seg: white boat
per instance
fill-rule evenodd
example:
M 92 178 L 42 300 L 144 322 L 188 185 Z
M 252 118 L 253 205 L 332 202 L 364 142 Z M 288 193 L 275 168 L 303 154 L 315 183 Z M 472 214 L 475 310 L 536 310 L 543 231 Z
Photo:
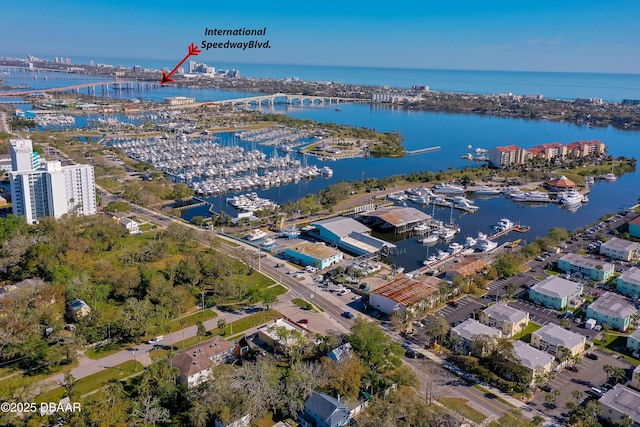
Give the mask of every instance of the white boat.
M 613 181 L 617 180 L 617 178 L 615 174 L 611 172 L 604 175 L 604 179 L 608 181 Z
M 407 196 L 403 193 L 391 193 L 386 196 L 387 200 L 394 201 L 402 202 L 406 200 L 407 200 Z
M 572 191 L 560 194 L 558 197 L 558 203 L 564 206 L 571 206 L 578 205 L 584 202 L 584 197 L 579 191 L 573 190 Z
M 456 233 L 460 231 L 459 229 L 452 227 L 445 226 L 440 230 L 440 234 L 439 237 L 444 240 L 446 240 L 450 239 L 454 237 Z
M 274 239 L 270 238 L 268 238 L 259 243 L 261 244 L 260 245 L 264 247 L 268 247 L 273 245 L 276 243 Z
M 445 194 L 461 194 L 465 192 L 463 188 L 455 186 L 451 184 L 446 183 L 442 183 L 435 186 L 434 185 L 433 191 L 434 193 Z
M 438 253 L 436 257 L 437 260 L 442 260 L 448 257 L 450 254 L 441 250 L 438 250 Z
M 432 244 L 436 243 L 439 239 L 439 235 L 436 233 L 431 233 L 419 239 L 419 243 L 426 244 Z
M 428 196 L 426 196 L 416 195 L 412 196 L 411 195 L 407 198 L 411 201 L 418 204 L 429 204 L 430 202 L 430 200 Z
M 488 196 L 497 195 L 501 194 L 501 191 L 495 188 L 494 188 L 487 186 L 482 186 L 480 187 L 474 191 L 474 194 L 480 196 Z
M 506 218 L 501 218 L 498 222 L 494 227 L 494 228 L 497 232 L 501 232 L 511 228 L 515 225 L 512 221 Z
M 431 254 L 433 255 L 428 256 L 424 262 L 423 261 L 423 265 L 428 265 L 436 261 L 437 259 L 436 255 L 435 255 Z
M 487 235 L 483 233 L 478 233 L 478 236 L 476 240 L 476 244 L 474 245 L 474 249 L 475 249 L 485 252 L 491 251 L 497 247 L 497 242 L 492 241 L 488 239 Z
M 448 249 L 449 254 L 454 254 L 464 249 L 464 246 L 461 244 L 457 242 L 452 242 L 454 243 L 449 244 Z
M 413 231 L 420 233 L 423 233 L 430 229 L 428 225 L 424 223 L 420 223 L 413 228 Z
M 517 195 L 524 194 L 520 188 L 510 186 L 505 188 L 502 191 L 503 194 L 508 197 L 512 197 L 515 195 Z
M 449 207 L 453 206 L 453 203 L 449 201 L 442 197 L 435 197 L 433 200 L 434 205 L 444 206 Z
M 266 232 L 259 229 L 255 229 L 255 230 L 248 231 L 250 232 L 246 235 L 246 239 L 249 241 L 254 241 L 258 240 L 267 236 Z
M 466 248 L 472 248 L 476 245 L 477 241 L 476 239 L 470 236 L 467 236 L 465 240 L 465 242 L 463 246 Z
M 320 171 L 321 175 L 328 177 L 331 177 L 333 174 L 333 169 L 327 166 L 324 166 Z
M 530 192 L 526 192 L 522 194 L 516 194 L 512 196 L 512 200 L 517 202 L 528 203 L 548 203 L 551 201 L 549 195 L 545 193 L 537 191 L 532 191 Z
M 463 196 L 456 196 L 452 198 L 453 207 L 457 209 L 460 209 L 469 212 L 475 212 L 480 208 L 477 206 L 472 204 L 471 201 Z

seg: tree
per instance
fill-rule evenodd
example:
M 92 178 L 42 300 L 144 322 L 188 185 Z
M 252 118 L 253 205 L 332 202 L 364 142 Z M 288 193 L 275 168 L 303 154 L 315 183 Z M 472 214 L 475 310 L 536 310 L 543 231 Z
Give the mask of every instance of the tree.
M 397 366 L 401 363 L 400 357 L 403 352 L 401 347 L 381 330 L 377 324 L 358 318 L 353 325 L 351 329 L 351 333 L 345 339 L 351 343 L 353 349 L 367 365 L 369 369 L 375 372 L 383 372 Z
M 362 379 L 366 372 L 363 367 L 361 362 L 356 355 L 351 354 L 337 362 L 327 357 L 322 359 L 322 367 L 327 376 L 325 386 L 331 391 L 331 395 L 338 395 L 343 396 L 349 400 L 353 400 L 357 399 L 362 383 Z
M 514 296 L 516 291 L 519 289 L 519 285 L 515 283 L 508 283 L 508 284 L 504 286 L 505 292 L 505 296 L 510 299 Z
M 193 190 L 186 185 L 181 183 L 178 183 L 173 186 L 173 191 L 172 196 L 176 201 L 181 202 L 185 199 L 192 196 L 193 194 Z
M 570 329 L 571 325 L 571 323 L 570 319 L 566 318 L 562 318 L 559 322 L 560 326 L 565 329 Z
M 265 310 L 269 310 L 270 306 L 271 306 L 278 303 L 278 297 L 275 291 L 275 289 L 268 289 L 264 291 L 262 301 L 265 308 Z
M 196 324 L 197 328 L 197 338 L 198 340 L 202 337 L 206 336 L 207 332 L 207 330 L 203 322 L 199 320 Z
M 556 407 L 557 396 L 559 395 L 559 391 L 557 390 L 553 390 L 553 392 L 546 395 L 545 396 L 545 406 L 550 409 L 552 409 Z

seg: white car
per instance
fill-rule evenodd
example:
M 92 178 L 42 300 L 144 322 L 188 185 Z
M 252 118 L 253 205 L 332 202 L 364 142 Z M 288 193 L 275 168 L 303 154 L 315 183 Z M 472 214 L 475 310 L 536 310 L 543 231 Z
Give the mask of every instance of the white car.
M 162 335 L 151 339 L 147 342 L 150 344 L 156 344 L 163 340 L 164 336 Z

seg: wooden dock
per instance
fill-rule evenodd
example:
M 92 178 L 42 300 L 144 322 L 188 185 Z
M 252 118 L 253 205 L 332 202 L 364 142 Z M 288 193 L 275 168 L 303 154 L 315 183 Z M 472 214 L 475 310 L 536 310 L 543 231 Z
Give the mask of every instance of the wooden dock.
M 441 146 L 433 146 L 435 147 L 430 147 L 416 150 L 406 151 L 405 154 L 408 155 L 415 155 L 427 152 L 436 151 L 441 149 Z

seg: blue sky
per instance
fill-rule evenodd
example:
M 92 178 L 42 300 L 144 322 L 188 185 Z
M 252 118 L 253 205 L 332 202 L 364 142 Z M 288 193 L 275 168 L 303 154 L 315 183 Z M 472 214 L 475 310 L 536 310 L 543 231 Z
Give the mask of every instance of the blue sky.
M 270 41 L 271 49 L 248 49 L 244 51 L 221 49 L 205 51 L 196 59 L 205 62 L 364 66 L 412 68 L 640 73 L 640 0 L 528 1 L 383 1 L 252 1 L 109 0 L 30 0 L 5 2 L 2 8 L 3 21 L 0 27 L 0 56 L 32 54 L 50 59 L 54 56 L 139 59 L 143 67 L 145 59 L 166 59 L 170 68 L 185 55 L 188 43 L 250 40 L 248 38 L 204 36 L 205 28 L 267 28 L 267 35 L 258 39 Z

